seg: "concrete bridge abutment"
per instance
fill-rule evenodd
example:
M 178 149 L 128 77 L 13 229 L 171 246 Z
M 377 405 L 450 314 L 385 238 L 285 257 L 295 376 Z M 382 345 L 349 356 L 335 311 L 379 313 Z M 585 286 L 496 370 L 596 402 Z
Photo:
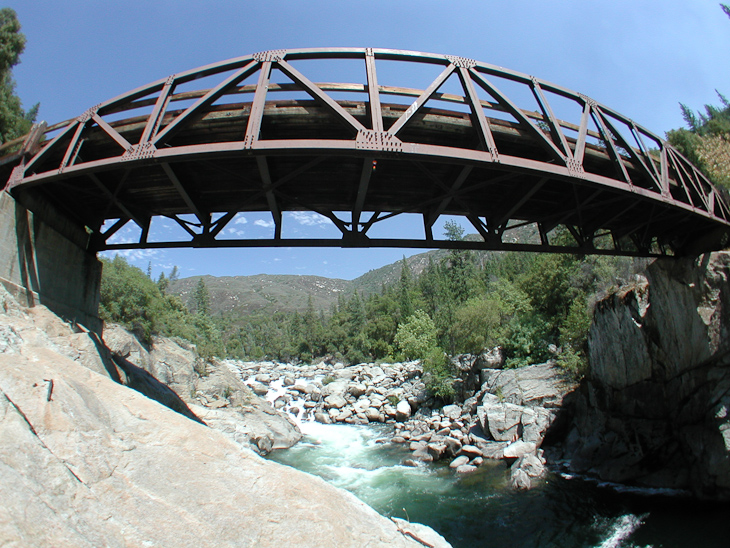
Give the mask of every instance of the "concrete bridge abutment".
M 23 195 L 22 202 L 5 191 L 0 191 L 0 283 L 25 306 L 43 305 L 68 321 L 80 324 L 90 330 L 101 333 L 102 323 L 98 316 L 102 264 L 94 253 L 87 250 L 89 236 L 86 232 L 70 222 L 50 204 L 35 196 Z

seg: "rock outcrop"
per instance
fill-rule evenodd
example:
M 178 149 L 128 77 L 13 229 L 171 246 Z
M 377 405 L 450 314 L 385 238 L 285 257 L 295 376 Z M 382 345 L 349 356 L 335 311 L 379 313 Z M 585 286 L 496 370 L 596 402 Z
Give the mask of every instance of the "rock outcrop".
M 304 420 L 312 418 L 325 424 L 336 423 L 358 424 L 379 423 L 407 420 L 415 410 L 431 399 L 421 378 L 423 372 L 419 362 L 394 363 L 383 366 L 365 363 L 347 366 L 341 363 L 330 364 L 324 363 L 299 365 L 269 362 L 243 362 L 229 359 L 225 364 L 246 384 L 257 394 L 267 396 L 276 409 L 284 409 Z
M 451 459 L 450 467 L 459 475 L 474 471 L 487 460 L 506 460 L 510 465 L 510 484 L 517 489 L 530 489 L 536 479 L 545 475 L 545 461 L 541 447 L 549 428 L 554 425 L 566 396 L 574 390 L 575 384 L 565 378 L 564 373 L 553 364 L 545 363 L 517 369 L 477 369 L 484 382 L 479 391 L 461 404 L 448 405 L 438 410 L 419 410 L 411 421 L 396 425 L 395 443 L 408 443 L 413 456 L 405 462 L 412 465 L 417 463 Z M 464 360 L 462 370 L 468 369 Z
M 145 348 L 134 336 L 119 326 L 106 326 L 103 338 L 111 353 L 112 360 L 124 371 L 142 370 L 173 391 L 189 412 L 209 426 L 219 430 L 238 443 L 261 454 L 265 454 L 272 450 L 290 447 L 301 439 L 301 433 L 296 425 L 287 414 L 275 410 L 270 403 L 256 396 L 234 371 L 224 362 L 217 360 L 204 361 L 197 356 L 192 347 L 183 341 L 176 341 L 156 336 L 150 349 Z M 148 391 L 139 389 L 139 382 L 127 381 L 126 383 L 148 395 Z M 167 404 L 159 398 L 151 396 L 161 402 Z M 175 406 L 167 405 L 177 410 Z
M 155 391 L 164 391 L 162 383 L 141 367 L 130 365 L 135 353 L 98 352 L 101 342 L 88 333 L 78 333 L 42 308 L 24 309 L 0 290 L 0 498 L 0 539 L 7 545 L 72 547 L 115 546 L 313 546 L 423 546 L 420 535 L 433 545 L 447 547 L 446 541 L 427 528 L 403 526 L 381 516 L 353 496 L 314 477 L 265 460 L 222 433 L 193 420 L 115 381 L 137 375 Z M 233 384 L 216 399 L 213 388 L 198 384 L 205 399 L 221 405 L 202 407 L 197 392 L 186 395 L 190 405 L 170 388 L 170 393 L 194 415 L 200 408 L 214 414 L 237 402 L 244 393 Z M 171 385 L 187 386 L 173 368 Z M 158 361 L 156 374 L 163 377 Z M 203 377 L 215 387 L 214 379 Z M 119 357 L 129 362 L 122 366 Z
M 657 261 L 631 284 L 616 291 L 597 304 L 590 335 L 590 372 L 577 397 L 573 426 L 565 445 L 565 456 L 569 458 L 573 472 L 594 475 L 605 481 L 645 486 L 686 490 L 701 498 L 730 499 L 730 252 L 705 254 L 695 261 L 689 259 Z

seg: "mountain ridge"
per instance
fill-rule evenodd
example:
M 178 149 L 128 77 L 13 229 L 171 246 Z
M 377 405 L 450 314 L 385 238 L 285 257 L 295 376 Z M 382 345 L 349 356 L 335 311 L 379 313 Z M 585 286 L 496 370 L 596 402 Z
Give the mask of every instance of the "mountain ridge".
M 262 274 L 243 276 L 227 276 L 219 277 L 208 275 L 181 278 L 170 283 L 166 292 L 180 297 L 184 304 L 191 308 L 194 291 L 202 277 L 210 296 L 211 315 L 244 315 L 263 313 L 305 311 L 311 298 L 313 309 L 327 311 L 336 303 L 341 295 L 347 297 L 357 292 L 365 296 L 381 291 L 382 286 L 394 283 L 401 277 L 402 260 L 368 271 L 359 277 L 349 280 L 311 275 L 300 275 L 284 274 L 280 275 Z M 428 265 L 429 257 L 436 261 L 447 252 L 441 250 L 433 250 L 415 255 L 405 258 L 413 276 L 420 274 Z

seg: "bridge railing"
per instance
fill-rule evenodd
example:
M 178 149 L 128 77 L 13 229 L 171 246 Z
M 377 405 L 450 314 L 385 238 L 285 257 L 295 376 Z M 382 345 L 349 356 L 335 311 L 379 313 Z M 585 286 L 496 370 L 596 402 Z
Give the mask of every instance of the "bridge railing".
M 92 183 L 110 204 L 108 218 L 94 217 L 84 220 L 104 248 L 122 221 L 136 223 L 144 233 L 139 245 L 147 245 L 150 215 L 162 212 L 162 203 L 140 215 L 140 203 L 128 204 L 116 194 L 121 183 L 105 176 L 124 165 L 124 173 L 155 163 L 162 166 L 162 179 L 175 188 L 188 213 L 194 214 L 198 222 L 191 224 L 172 212 L 167 214 L 196 238 L 221 232 L 221 221 L 212 221 L 211 212 L 220 210 L 229 221 L 238 211 L 195 199 L 173 167 L 196 158 L 254 154 L 267 209 L 276 221 L 275 240 L 280 240 L 282 208 L 302 206 L 267 174 L 276 158 L 286 154 L 313 155 L 310 163 L 292 170 L 297 175 L 319 157 L 332 154 L 359 157 L 364 167 L 354 183 L 357 190 L 348 220 L 337 217 L 333 203 L 312 208 L 328 217 L 342 231 L 343 241 L 358 241 L 372 225 L 403 212 L 423 213 L 426 242 L 433 242 L 432 227 L 441 214 L 463 214 L 486 242 L 500 240 L 506 232 L 526 224 L 537 223 L 543 249 L 551 247 L 545 235 L 558 225 L 565 225 L 579 247 L 590 250 L 603 235 L 611 234 L 618 252 L 623 252 L 618 240 L 632 238 L 639 249 L 677 247 L 678 238 L 693 238 L 694 218 L 705 219 L 698 232 L 730 225 L 730 210 L 724 197 L 700 171 L 660 137 L 626 117 L 587 96 L 519 72 L 456 56 L 369 48 L 318 49 L 268 51 L 224 61 L 163 78 L 92 107 L 75 119 L 34 130 L 19 150 L 0 159 L 0 164 L 18 163 L 8 180 L 8 189 Z M 459 166 L 454 176 L 440 181 L 435 168 L 430 175 L 443 194 L 404 205 L 395 203 L 386 211 L 370 209 L 370 220 L 361 220 L 374 186 L 366 166 L 394 157 L 437 165 Z M 327 128 L 327 137 L 270 131 L 266 137 L 261 128 L 279 98 L 304 96 L 341 125 L 340 133 Z M 524 196 L 494 208 L 467 204 L 467 193 L 485 189 L 474 180 L 486 173 L 524 177 Z M 315 82 L 306 76 L 305 61 L 350 59 L 364 64 L 365 82 Z M 383 62 L 397 61 L 407 68 L 417 65 L 434 66 L 434 76 L 426 87 L 404 87 L 379 83 Z M 529 207 L 533 199 L 553 200 L 550 191 L 569 181 L 575 201 L 570 210 L 557 210 L 552 216 Z M 647 219 L 627 216 L 627 205 L 605 211 L 595 205 L 596 195 L 622 201 L 625 194 L 650 205 Z M 199 121 L 229 116 L 239 127 L 237 133 L 219 124 L 204 136 Z M 19 141 L 1 146 L 0 151 L 19 146 Z M 661 231 L 646 230 L 661 221 Z M 572 112 L 576 118 L 568 120 L 562 112 Z M 448 127 L 441 135 L 433 128 Z M 299 99 L 297 107 L 309 108 Z

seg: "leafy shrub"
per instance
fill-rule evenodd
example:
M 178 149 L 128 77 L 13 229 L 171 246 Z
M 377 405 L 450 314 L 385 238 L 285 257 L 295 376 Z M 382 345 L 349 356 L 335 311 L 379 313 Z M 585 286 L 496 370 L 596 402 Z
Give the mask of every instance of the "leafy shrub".
M 455 393 L 453 384 L 454 380 L 451 362 L 443 351 L 438 348 L 432 348 L 423 360 L 424 380 L 427 390 L 433 395 L 447 401 L 451 401 Z
M 395 337 L 395 341 L 406 359 L 423 359 L 436 347 L 437 335 L 436 327 L 433 321 L 425 311 L 419 309 L 404 322 L 399 325 Z
M 191 314 L 178 297 L 163 294 L 159 286 L 138 268 L 131 265 L 122 257 L 118 255 L 111 260 L 102 258 L 103 267 L 100 292 L 99 316 L 103 321 L 118 323 L 131 331 L 144 343 L 151 344 L 153 335 L 162 335 L 167 337 L 184 339 L 194 344 L 199 355 L 207 359 L 224 354 L 220 331 L 211 318 L 201 314 Z

